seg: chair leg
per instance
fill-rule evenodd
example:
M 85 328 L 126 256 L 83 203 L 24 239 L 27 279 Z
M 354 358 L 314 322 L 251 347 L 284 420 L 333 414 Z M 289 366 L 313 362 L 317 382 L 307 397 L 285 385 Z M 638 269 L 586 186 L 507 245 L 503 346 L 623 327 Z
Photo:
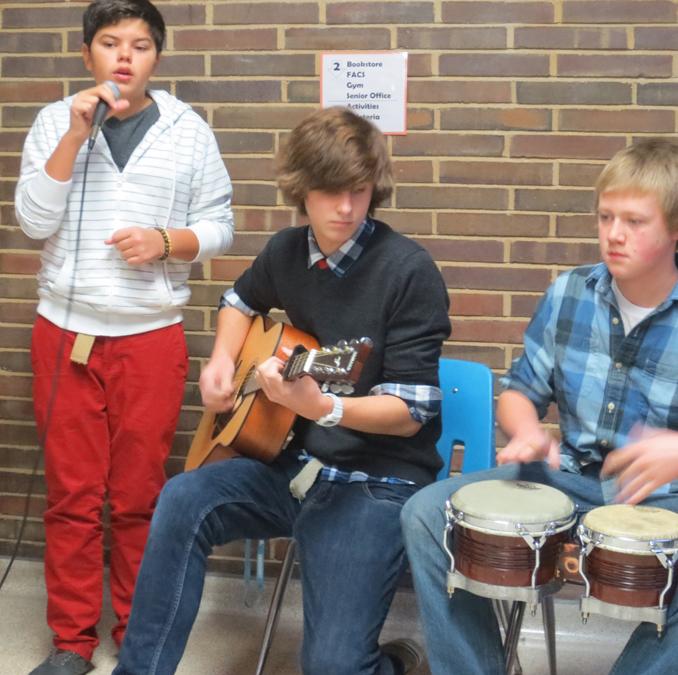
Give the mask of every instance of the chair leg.
M 294 539 L 290 539 L 274 589 L 264 631 L 256 672 L 256 675 L 263 675 L 265 665 L 270 649 L 277 624 L 282 603 L 287 585 L 292 572 L 295 556 L 296 543 Z
M 555 623 L 554 602 L 553 597 L 549 595 L 542 599 L 542 615 L 547 654 L 550 675 L 556 675 L 556 653 L 555 630 Z
M 524 614 L 526 607 L 526 603 L 515 601 L 512 606 L 510 613 L 504 648 L 505 666 L 505 671 L 507 675 L 511 675 L 517 655 L 518 642 L 522 625 Z
M 491 601 L 496 616 L 499 622 L 500 627 L 504 634 L 506 634 L 508 621 L 508 601 L 504 601 L 496 599 L 492 599 Z

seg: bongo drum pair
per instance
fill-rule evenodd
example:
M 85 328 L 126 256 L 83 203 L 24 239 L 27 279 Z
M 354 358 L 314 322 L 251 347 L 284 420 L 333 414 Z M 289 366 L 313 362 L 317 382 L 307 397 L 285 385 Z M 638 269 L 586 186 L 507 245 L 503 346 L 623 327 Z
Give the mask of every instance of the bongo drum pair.
M 554 626 L 552 616 L 552 596 L 564 583 L 556 570 L 562 544 L 568 542 L 576 517 L 575 504 L 564 494 L 553 487 L 526 481 L 487 480 L 463 486 L 446 501 L 444 547 L 450 559 L 450 568 L 447 574 L 447 590 L 450 595 L 459 588 L 489 599 L 514 601 L 512 616 L 506 631 L 506 666 L 512 664 L 525 605 L 534 612 L 542 601 L 551 672 L 555 672 Z M 678 514 L 662 508 L 625 505 L 610 505 L 594 509 L 585 515 L 576 532 L 580 542 L 579 573 L 586 587 L 580 603 L 583 622 L 591 612 L 622 619 L 655 623 L 660 637 L 666 623 L 668 606 L 675 590 L 674 569 L 678 560 Z
M 585 583 L 585 591 L 580 603 L 583 622 L 587 620 L 590 612 L 621 619 L 656 623 L 658 635 L 662 635 L 667 617 L 667 609 L 675 589 L 674 567 L 678 558 L 678 514 L 662 508 L 618 504 L 600 507 L 586 514 L 576 531 L 581 544 L 579 560 L 579 572 Z

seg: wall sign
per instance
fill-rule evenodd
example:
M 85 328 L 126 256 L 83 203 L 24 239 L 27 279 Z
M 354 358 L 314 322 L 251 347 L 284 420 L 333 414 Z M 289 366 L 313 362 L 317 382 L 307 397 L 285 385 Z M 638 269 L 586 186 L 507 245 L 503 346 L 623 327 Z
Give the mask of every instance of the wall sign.
M 407 52 L 329 52 L 322 54 L 321 75 L 321 107 L 342 106 L 350 108 L 357 114 L 372 121 L 384 134 L 406 134 Z

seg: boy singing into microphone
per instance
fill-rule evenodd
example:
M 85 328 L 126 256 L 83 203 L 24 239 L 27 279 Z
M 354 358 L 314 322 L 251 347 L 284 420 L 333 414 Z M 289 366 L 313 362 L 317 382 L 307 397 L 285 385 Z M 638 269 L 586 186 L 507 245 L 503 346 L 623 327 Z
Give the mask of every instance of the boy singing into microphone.
M 212 131 L 191 108 L 166 92 L 147 89 L 149 81 L 158 63 L 165 38 L 165 20 L 149 0 L 96 0 L 84 10 L 82 58 L 96 85 L 41 110 L 25 142 L 15 208 L 22 230 L 31 238 L 45 240 L 39 277 L 39 301 L 32 339 L 35 415 L 44 450 L 47 490 L 45 571 L 48 596 L 47 621 L 54 633 L 54 651 L 31 675 L 80 675 L 93 669 L 90 659 L 99 641 L 96 629 L 102 605 L 103 565 L 102 509 L 108 499 L 111 531 L 110 579 L 112 601 L 117 620 L 112 637 L 120 645 L 126 628 L 134 585 L 154 505 L 165 479 L 164 469 L 181 406 L 188 361 L 181 312 L 190 295 L 187 283 L 191 263 L 222 254 L 232 241 L 231 186 Z M 88 155 L 88 143 L 95 109 L 102 100 L 111 110 Z

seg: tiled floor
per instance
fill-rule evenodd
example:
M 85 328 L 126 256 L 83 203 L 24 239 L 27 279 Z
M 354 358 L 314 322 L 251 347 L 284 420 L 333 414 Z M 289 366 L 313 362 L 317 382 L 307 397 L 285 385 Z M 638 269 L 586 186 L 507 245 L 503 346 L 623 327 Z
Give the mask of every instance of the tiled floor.
M 201 609 L 178 673 L 182 675 L 249 675 L 255 672 L 259 643 L 266 615 L 271 588 L 269 583 L 263 593 L 246 599 L 242 580 L 229 577 L 210 576 L 207 581 Z M 43 659 L 50 647 L 50 634 L 44 622 L 45 597 L 41 563 L 20 560 L 13 569 L 4 588 L 0 592 L 0 675 L 25 675 Z M 557 602 L 558 650 L 558 675 L 601 675 L 607 672 L 632 628 L 629 624 L 592 616 L 587 626 L 582 627 L 575 599 Z M 289 586 L 267 669 L 267 675 L 294 675 L 298 674 L 297 657 L 301 635 L 300 589 L 297 582 L 292 581 Z M 398 594 L 383 633 L 384 640 L 407 636 L 422 640 L 412 591 L 403 589 Z M 527 618 L 521 635 L 520 656 L 524 675 L 543 675 L 547 673 L 539 615 Z M 116 662 L 116 649 L 109 635 L 112 622 L 111 612 L 106 609 L 100 627 L 102 643 L 95 655 L 96 674 L 110 673 Z M 450 675 L 464 675 L 463 663 Z M 425 665 L 415 675 L 430 675 Z M 4 570 L 7 560 L 0 557 L 0 572 Z

